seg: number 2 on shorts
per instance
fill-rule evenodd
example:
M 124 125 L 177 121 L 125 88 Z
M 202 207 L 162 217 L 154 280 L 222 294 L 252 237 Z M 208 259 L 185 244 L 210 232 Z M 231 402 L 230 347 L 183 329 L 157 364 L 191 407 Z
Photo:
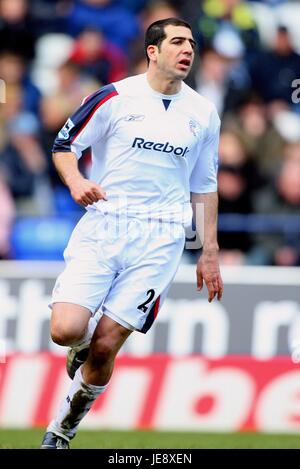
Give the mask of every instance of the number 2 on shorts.
M 153 289 L 149 289 L 147 293 L 148 297 L 144 303 L 141 304 L 136 308 L 146 313 L 149 307 L 149 304 L 153 299 L 155 295 L 155 290 Z

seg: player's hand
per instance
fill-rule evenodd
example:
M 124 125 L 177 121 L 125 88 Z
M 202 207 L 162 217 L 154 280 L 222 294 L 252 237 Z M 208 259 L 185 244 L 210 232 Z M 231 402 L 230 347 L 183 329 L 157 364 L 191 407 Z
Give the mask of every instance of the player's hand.
M 94 203 L 100 200 L 107 200 L 106 194 L 102 187 L 94 182 L 89 180 L 82 177 L 83 178 L 78 178 L 74 179 L 69 183 L 69 187 L 71 195 L 75 202 L 85 207 Z
M 206 284 L 208 292 L 208 301 L 211 302 L 217 294 L 217 298 L 220 302 L 223 292 L 223 283 L 220 271 L 218 257 L 218 250 L 213 250 L 211 251 L 205 251 L 204 250 L 197 263 L 197 268 L 196 272 L 197 278 L 197 290 L 201 291 L 203 287 L 203 281 Z

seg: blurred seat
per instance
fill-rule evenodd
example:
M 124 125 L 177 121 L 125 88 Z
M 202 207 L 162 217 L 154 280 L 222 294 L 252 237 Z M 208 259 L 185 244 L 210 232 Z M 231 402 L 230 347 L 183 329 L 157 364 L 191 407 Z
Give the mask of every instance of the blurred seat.
M 31 75 L 33 81 L 43 94 L 47 95 L 55 91 L 57 85 L 56 72 L 57 68 L 62 64 L 67 61 L 73 48 L 74 40 L 68 35 L 61 33 L 49 33 L 42 36 L 37 40 L 36 47 L 36 57 L 33 64 Z
M 11 257 L 20 260 L 63 260 L 63 252 L 66 246 L 72 231 L 77 221 L 75 218 L 47 217 L 26 217 L 17 219 L 12 230 L 11 241 Z
M 54 187 L 53 193 L 54 203 L 54 210 L 57 215 L 68 216 L 66 217 L 79 213 L 83 214 L 85 210 L 78 204 L 74 200 L 71 196 L 68 188 L 62 186 Z
M 298 1 L 294 3 L 287 3 L 279 6 L 275 8 L 276 19 L 278 23 L 287 27 L 290 33 L 292 41 L 296 51 L 300 54 L 300 5 Z
M 50 33 L 40 37 L 37 41 L 36 46 L 36 57 L 35 62 L 40 65 L 46 67 L 57 67 L 66 61 L 69 56 L 71 51 L 73 47 L 74 40 L 69 36 L 65 34 L 59 33 Z
M 249 2 L 248 5 L 252 12 L 256 22 L 260 38 L 263 45 L 269 48 L 272 44 L 276 31 L 277 21 L 276 23 L 274 8 L 262 3 L 258 2 Z

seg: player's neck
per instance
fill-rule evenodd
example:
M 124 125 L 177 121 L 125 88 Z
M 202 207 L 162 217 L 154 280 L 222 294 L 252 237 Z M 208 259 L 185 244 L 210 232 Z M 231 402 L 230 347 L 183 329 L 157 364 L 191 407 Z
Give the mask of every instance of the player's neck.
M 173 80 L 163 77 L 159 74 L 157 72 L 155 73 L 149 69 L 148 68 L 147 75 L 147 80 L 150 86 L 153 90 L 162 94 L 169 95 L 173 95 L 179 93 L 181 89 L 182 81 L 180 80 Z

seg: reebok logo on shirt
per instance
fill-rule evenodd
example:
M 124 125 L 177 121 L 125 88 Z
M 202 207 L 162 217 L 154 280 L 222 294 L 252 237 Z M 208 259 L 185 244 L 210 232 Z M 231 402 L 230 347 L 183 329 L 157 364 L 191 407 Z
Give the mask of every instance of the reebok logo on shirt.
M 142 138 L 135 138 L 132 145 L 133 148 L 141 148 L 147 150 L 153 150 L 165 153 L 171 153 L 173 152 L 176 156 L 180 156 L 184 157 L 189 150 L 188 147 L 183 148 L 181 147 L 176 147 L 172 146 L 169 142 L 164 143 L 160 143 L 151 141 L 146 141 Z

